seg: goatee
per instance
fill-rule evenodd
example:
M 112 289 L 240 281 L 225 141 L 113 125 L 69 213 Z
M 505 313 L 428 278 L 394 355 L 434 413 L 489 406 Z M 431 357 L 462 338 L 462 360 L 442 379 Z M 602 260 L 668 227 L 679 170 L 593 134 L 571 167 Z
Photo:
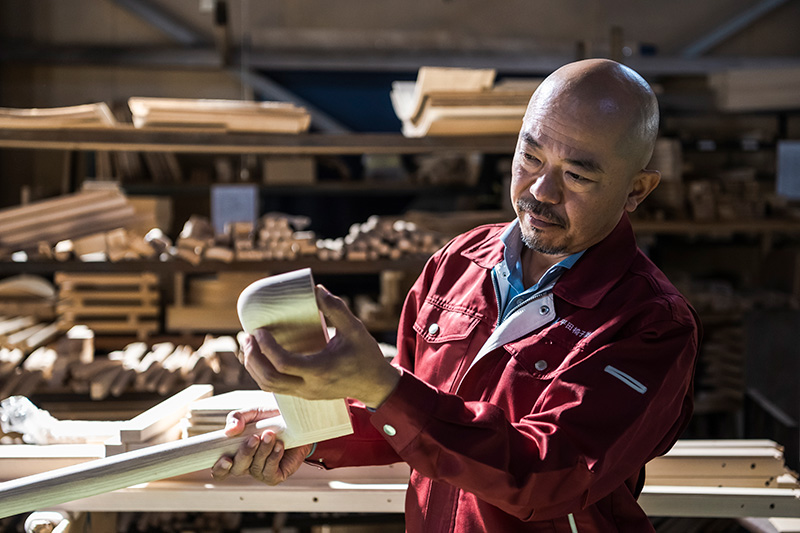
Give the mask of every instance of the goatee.
M 526 212 L 533 214 L 546 221 L 566 228 L 566 223 L 546 204 L 539 202 L 534 199 L 521 199 L 516 201 L 517 211 L 520 215 Z M 534 251 L 548 255 L 559 255 L 565 253 L 565 245 L 559 245 L 543 243 L 536 228 L 528 228 L 521 226 L 523 244 Z M 519 221 L 523 222 L 521 216 Z

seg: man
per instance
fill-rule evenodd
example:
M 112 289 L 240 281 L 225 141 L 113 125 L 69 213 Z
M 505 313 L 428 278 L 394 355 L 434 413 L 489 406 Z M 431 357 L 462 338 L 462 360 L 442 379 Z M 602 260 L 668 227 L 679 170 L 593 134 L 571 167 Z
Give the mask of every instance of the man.
M 245 443 L 234 458 L 222 457 L 211 471 L 218 478 L 245 473 L 272 485 L 285 479 L 305 460 L 329 467 L 407 462 L 412 470 L 406 505 L 407 531 L 583 532 L 654 532 L 636 499 L 644 483 L 644 464 L 670 448 L 686 425 L 692 410 L 692 381 L 699 339 L 699 324 L 690 306 L 657 268 L 637 248 L 627 215 L 658 185 L 659 173 L 646 169 L 657 136 L 658 110 L 654 93 L 636 72 L 609 60 L 588 60 L 565 65 L 547 78 L 535 92 L 526 111 L 513 160 L 511 195 L 518 218 L 512 223 L 479 227 L 458 237 L 433 256 L 409 294 L 401 316 L 395 366 L 386 365 L 374 340 L 338 299 L 318 287 L 318 304 L 337 334 L 322 353 L 306 357 L 285 352 L 266 331 L 260 331 L 244 346 L 246 368 L 263 389 L 310 398 L 350 397 L 355 435 L 286 451 L 270 431 Z M 232 415 L 227 431 L 233 435 L 261 414 L 253 412 Z

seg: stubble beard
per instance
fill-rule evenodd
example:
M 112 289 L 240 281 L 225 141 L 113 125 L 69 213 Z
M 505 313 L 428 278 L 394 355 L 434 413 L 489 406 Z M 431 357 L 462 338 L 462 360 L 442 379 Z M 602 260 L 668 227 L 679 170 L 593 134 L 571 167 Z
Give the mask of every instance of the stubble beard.
M 547 255 L 561 255 L 566 253 L 566 244 L 561 244 L 544 242 L 540 230 L 536 228 L 526 227 L 523 220 L 520 215 L 521 233 L 522 239 L 524 245 L 533 251 Z M 561 217 L 554 213 L 548 205 L 532 199 L 520 199 L 516 201 L 517 211 L 522 216 L 526 212 L 534 214 L 550 222 L 557 224 L 565 229 L 566 225 Z

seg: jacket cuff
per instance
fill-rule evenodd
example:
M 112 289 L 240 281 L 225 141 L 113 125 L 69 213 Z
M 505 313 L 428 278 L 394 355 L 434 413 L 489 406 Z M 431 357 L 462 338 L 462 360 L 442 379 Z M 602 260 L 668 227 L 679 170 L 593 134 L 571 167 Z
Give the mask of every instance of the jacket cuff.
M 407 448 L 427 425 L 436 409 L 439 391 L 424 382 L 406 370 L 402 369 L 401 377 L 395 389 L 374 413 L 370 419 L 371 424 L 378 430 L 398 454 Z

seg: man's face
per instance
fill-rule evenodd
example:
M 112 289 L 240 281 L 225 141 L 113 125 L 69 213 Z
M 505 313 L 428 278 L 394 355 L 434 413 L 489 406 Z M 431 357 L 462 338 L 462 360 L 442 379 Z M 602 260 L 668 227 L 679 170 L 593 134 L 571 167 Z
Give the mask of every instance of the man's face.
M 524 243 L 535 251 L 556 256 L 572 254 L 596 244 L 613 230 L 627 206 L 632 178 L 636 171 L 624 154 L 625 125 L 619 120 L 609 120 L 608 110 L 586 109 L 586 105 L 555 96 L 541 98 L 530 106 L 524 120 L 512 165 L 511 199 L 520 222 Z

